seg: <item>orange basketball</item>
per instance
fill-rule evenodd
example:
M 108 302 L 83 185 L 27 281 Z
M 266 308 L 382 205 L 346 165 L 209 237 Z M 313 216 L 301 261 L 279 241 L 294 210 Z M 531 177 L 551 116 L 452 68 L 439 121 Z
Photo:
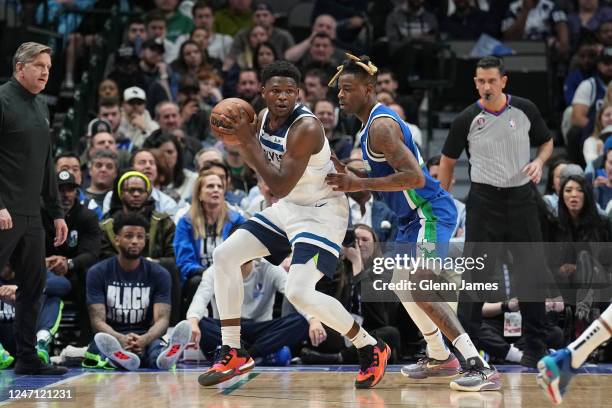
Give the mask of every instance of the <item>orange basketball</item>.
M 230 111 L 230 107 L 232 107 L 239 112 L 241 106 L 254 121 L 256 118 L 256 114 L 251 104 L 239 98 L 226 98 L 218 103 L 213 109 L 210 116 L 210 122 L 212 134 L 218 139 L 229 145 L 235 145 L 240 143 L 234 134 L 228 132 L 222 129 L 225 125 L 226 121 L 228 121 L 228 115 Z

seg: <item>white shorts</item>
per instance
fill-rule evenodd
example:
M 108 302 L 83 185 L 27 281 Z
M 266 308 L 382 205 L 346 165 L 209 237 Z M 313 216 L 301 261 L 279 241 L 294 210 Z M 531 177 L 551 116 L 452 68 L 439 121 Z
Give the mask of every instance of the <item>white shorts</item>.
M 337 197 L 325 198 L 309 206 L 295 204 L 282 199 L 271 206 L 256 214 L 240 227 L 254 234 L 268 249 L 271 255 L 267 259 L 274 264 L 279 265 L 289 253 L 293 252 L 292 264 L 303 264 L 314 258 L 318 269 L 323 273 L 330 276 L 335 272 L 337 262 L 348 224 L 349 207 L 347 198 L 343 195 Z

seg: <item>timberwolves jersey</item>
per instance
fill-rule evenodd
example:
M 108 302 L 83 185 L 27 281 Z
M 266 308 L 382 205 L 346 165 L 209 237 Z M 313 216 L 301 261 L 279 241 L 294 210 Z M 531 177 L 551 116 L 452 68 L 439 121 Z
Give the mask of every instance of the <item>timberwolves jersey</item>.
M 381 193 L 386 203 L 397 215 L 400 221 L 400 227 L 418 219 L 428 221 L 432 221 L 455 224 L 457 214 L 453 200 L 447 192 L 441 188 L 439 182 L 430 176 L 418 148 L 412 139 L 412 136 L 408 127 L 402 119 L 392 110 L 378 102 L 371 111 L 367 122 L 357 134 L 361 141 L 361 148 L 365 167 L 370 177 L 374 178 L 387 176 L 396 172 L 386 160 L 384 155 L 375 153 L 369 148 L 369 130 L 373 120 L 382 117 L 388 117 L 396 121 L 399 125 L 403 134 L 404 143 L 416 158 L 425 176 L 425 187 L 418 189 L 408 189 L 403 191 L 387 192 Z
M 311 205 L 324 198 L 342 196 L 341 192 L 335 192 L 325 181 L 326 174 L 336 171 L 331 160 L 331 150 L 327 138 L 324 138 L 324 145 L 319 152 L 311 156 L 304 173 L 293 189 L 284 199 L 298 205 Z M 271 130 L 269 126 L 268 109 L 265 109 L 261 127 L 258 132 L 258 138 L 269 162 L 279 169 L 286 150 L 287 137 L 292 126 L 301 119 L 305 117 L 316 118 L 313 113 L 301 104 L 297 104 L 292 113 L 278 129 Z

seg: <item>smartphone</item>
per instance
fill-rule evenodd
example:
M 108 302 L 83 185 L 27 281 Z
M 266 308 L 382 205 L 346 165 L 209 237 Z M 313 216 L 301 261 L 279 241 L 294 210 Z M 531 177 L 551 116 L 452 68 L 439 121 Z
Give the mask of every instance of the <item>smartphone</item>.
M 355 243 L 355 233 L 353 228 L 348 228 L 345 234 L 342 244 L 345 247 L 353 247 Z

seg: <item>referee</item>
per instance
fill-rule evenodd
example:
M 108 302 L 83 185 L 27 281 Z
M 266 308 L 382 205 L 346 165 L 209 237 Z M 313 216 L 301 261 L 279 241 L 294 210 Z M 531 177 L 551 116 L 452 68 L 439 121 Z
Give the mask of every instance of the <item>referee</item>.
M 478 61 L 474 81 L 480 96 L 479 100 L 464 110 L 453 122 L 443 149 L 439 170 L 439 180 L 445 189 L 449 189 L 456 162 L 465 148 L 468 156 L 471 186 L 466 203 L 466 250 L 464 255 L 473 257 L 487 255 L 486 267 L 480 271 L 472 270 L 471 275 L 474 282 L 490 282 L 499 280 L 495 270 L 496 262 L 509 251 L 512 255 L 513 285 L 519 297 L 529 301 L 521 302 L 522 332 L 526 343 L 521 364 L 533 368 L 546 351 L 541 330 L 545 319 L 544 295 L 533 295 L 542 289 L 546 269 L 541 257 L 535 251 L 541 251 L 541 244 L 523 244 L 528 243 L 541 243 L 542 238 L 536 201 L 538 193 L 533 183 L 540 183 L 543 165 L 553 152 L 553 142 L 548 129 L 536 106 L 530 100 L 503 93 L 508 79 L 501 60 L 495 57 L 487 57 Z M 471 300 L 469 291 L 461 291 L 459 301 L 458 316 L 472 338 L 478 341 L 482 315 L 483 296 Z M 537 157 L 530 162 L 530 145 L 537 146 Z M 515 243 L 503 246 L 499 242 Z
M 36 328 L 45 281 L 44 259 L 45 253 L 45 238 L 41 218 L 41 196 L 54 220 L 55 232 L 54 246 L 60 246 L 66 239 L 67 228 L 59 202 L 53 162 L 51 155 L 51 143 L 49 131 L 49 112 L 44 98 L 38 95 L 46 86 L 51 66 L 51 49 L 45 45 L 29 42 L 18 47 L 13 59 L 13 77 L 0 87 L 0 269 L 10 261 L 14 270 L 17 287 L 15 309 L 16 374 L 43 375 L 59 375 L 68 371 L 63 367 L 55 367 L 40 360 L 35 349 L 36 337 Z

